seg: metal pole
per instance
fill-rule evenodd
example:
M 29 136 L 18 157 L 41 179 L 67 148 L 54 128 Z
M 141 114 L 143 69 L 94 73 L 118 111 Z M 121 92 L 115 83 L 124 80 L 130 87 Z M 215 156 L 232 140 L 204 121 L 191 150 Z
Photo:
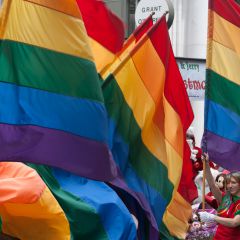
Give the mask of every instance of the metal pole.
M 137 5 L 139 1 L 137 0 L 135 0 L 135 10 L 137 6 Z
M 204 160 L 203 163 L 203 175 L 202 190 L 202 210 L 205 211 L 205 190 L 206 184 L 205 186 L 206 176 L 206 160 Z

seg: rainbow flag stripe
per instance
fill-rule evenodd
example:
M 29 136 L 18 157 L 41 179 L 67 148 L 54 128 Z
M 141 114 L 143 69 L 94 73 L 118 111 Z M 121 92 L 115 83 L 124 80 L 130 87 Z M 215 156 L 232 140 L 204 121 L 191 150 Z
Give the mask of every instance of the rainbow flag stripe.
M 148 15 L 150 16 L 146 18 L 134 31 L 125 42 L 120 52 L 118 52 L 118 55 L 122 55 L 120 54 L 125 53 L 127 48 L 129 48 L 130 45 L 132 45 L 134 46 L 142 37 L 153 25 L 153 22 L 152 15 Z M 133 47 L 129 49 L 130 51 Z
M 91 180 L 84 178 L 56 168 L 33 164 L 28 164 L 37 171 L 49 188 L 63 210 L 69 222 L 71 235 L 71 239 L 113 240 L 118 239 L 127 239 L 132 240 L 136 239 L 136 227 L 128 210 L 121 200 L 114 191 L 103 182 Z
M 165 17 L 161 18 L 136 45 L 130 53 L 104 82 L 102 87 L 106 105 L 110 118 L 110 143 L 114 158 L 130 190 L 136 193 L 139 197 L 139 202 L 149 205 L 155 218 L 148 217 L 154 229 L 157 228 L 163 236 L 167 234 L 181 238 L 185 237 L 188 225 L 187 221 L 191 213 L 191 206 L 177 192 L 178 187 L 181 177 L 184 154 L 185 132 L 192 120 L 193 115 L 183 82 L 180 75 L 171 47 Z M 148 239 L 156 239 L 159 237 L 154 235 Z M 176 213 L 181 205 L 181 214 Z
M 209 20 L 208 43 L 207 68 L 207 79 L 205 99 L 205 131 L 203 141 L 206 149 L 209 153 L 211 159 L 223 167 L 229 170 L 240 170 L 240 139 L 239 135 L 240 131 L 240 106 L 239 102 L 240 86 L 239 70 L 240 66 L 240 49 L 239 45 L 240 33 L 240 6 L 237 2 L 232 0 L 228 1 L 212 0 L 209 3 Z
M 141 38 L 153 25 L 152 15 L 150 15 L 146 20 L 141 23 L 134 31 L 124 43 L 124 44 L 121 50 L 117 52 L 117 53 L 113 62 L 109 65 L 100 71 L 100 75 L 103 80 L 105 80 L 108 76 L 121 62 L 130 52 Z
M 124 42 L 125 33 L 123 21 L 117 17 L 112 11 L 108 9 L 105 3 L 101 0 L 77 0 L 77 3 L 81 12 L 84 23 L 89 37 L 91 48 L 93 53 L 94 59 L 98 72 L 100 72 L 106 67 L 111 64 L 115 57 L 115 54 L 121 50 Z
M 1 97 L 0 104 L 0 134 L 2 149 L 0 156 L 1 161 L 21 161 L 45 164 L 58 167 L 83 176 L 104 181 L 112 179 L 116 173 L 115 166 L 107 144 L 107 113 L 103 102 L 103 98 L 96 69 L 84 25 L 77 3 L 73 0 L 61 0 L 56 2 L 48 0 L 5 0 L 0 15 L 0 93 Z
M 0 180 L 0 189 L 1 193 L 0 200 L 0 213 L 2 224 L 1 231 L 6 234 L 19 239 L 37 239 L 35 240 L 45 239 L 53 240 L 57 238 L 61 240 L 70 240 L 70 227 L 65 214 L 62 209 L 48 188 L 36 172 L 32 169 L 21 163 L 0 162 L 1 175 Z

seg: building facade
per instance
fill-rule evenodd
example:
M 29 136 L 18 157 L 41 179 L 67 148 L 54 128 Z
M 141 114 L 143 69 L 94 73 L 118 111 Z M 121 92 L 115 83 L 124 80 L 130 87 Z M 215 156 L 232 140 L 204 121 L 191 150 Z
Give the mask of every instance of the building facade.
M 196 0 L 192 1 L 186 0 L 170 0 L 174 8 L 174 20 L 169 32 L 171 39 L 176 58 L 177 57 L 199 59 L 206 59 L 207 28 L 208 4 L 208 0 Z M 135 28 L 135 13 L 136 7 L 140 0 L 104 0 L 109 7 L 125 22 L 126 26 L 126 36 L 130 35 Z M 160 0 L 156 0 L 160 4 L 165 1 Z

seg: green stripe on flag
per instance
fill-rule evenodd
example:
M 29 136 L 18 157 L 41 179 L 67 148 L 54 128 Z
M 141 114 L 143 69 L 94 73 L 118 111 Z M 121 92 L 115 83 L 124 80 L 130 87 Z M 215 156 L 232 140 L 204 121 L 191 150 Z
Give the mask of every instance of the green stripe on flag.
M 221 76 L 213 71 L 208 69 L 207 72 L 207 81 L 206 88 L 207 98 L 238 114 L 239 116 L 240 114 L 240 106 L 239 102 L 240 92 L 240 86 L 236 84 Z
M 24 86 L 43 90 L 59 94 L 103 102 L 102 92 L 101 94 L 99 80 L 94 63 L 88 60 L 38 47 L 7 40 L 0 41 L 1 54 L 0 57 L 0 81 L 12 83 Z M 99 88 L 99 91 L 95 90 Z
M 50 168 L 46 166 L 33 164 L 27 164 L 36 170 L 43 180 L 47 185 L 62 208 L 68 220 L 70 225 L 71 235 L 71 239 L 80 239 L 103 240 L 108 240 L 108 237 L 105 231 L 101 222 L 100 216 L 96 213 L 94 209 L 81 199 L 68 192 L 63 190 L 55 178 L 52 174 Z
M 168 171 L 167 167 L 150 152 L 147 148 L 142 141 L 141 136 L 141 130 L 136 121 L 133 115 L 132 111 L 126 102 L 122 93 L 113 75 L 110 75 L 106 81 L 103 86 L 103 93 L 105 100 L 105 104 L 108 112 L 110 116 L 114 120 L 117 125 L 117 130 L 122 137 L 125 143 L 129 145 L 129 160 L 132 166 L 138 175 L 146 182 L 157 191 L 165 198 L 165 200 L 169 202 L 171 199 L 174 186 L 173 185 L 168 178 Z M 139 141 L 135 142 L 137 138 Z

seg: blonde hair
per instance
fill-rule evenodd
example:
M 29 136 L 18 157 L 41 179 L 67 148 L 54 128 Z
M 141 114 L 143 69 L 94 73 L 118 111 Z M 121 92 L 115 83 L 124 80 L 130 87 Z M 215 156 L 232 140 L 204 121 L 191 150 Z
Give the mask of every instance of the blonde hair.
M 232 172 L 230 173 L 230 177 L 233 177 L 239 184 L 240 182 L 240 171 L 235 171 L 237 172 Z
M 225 179 L 226 177 L 226 182 L 229 183 L 231 178 L 231 173 L 227 173 L 229 174 L 226 174 Z

